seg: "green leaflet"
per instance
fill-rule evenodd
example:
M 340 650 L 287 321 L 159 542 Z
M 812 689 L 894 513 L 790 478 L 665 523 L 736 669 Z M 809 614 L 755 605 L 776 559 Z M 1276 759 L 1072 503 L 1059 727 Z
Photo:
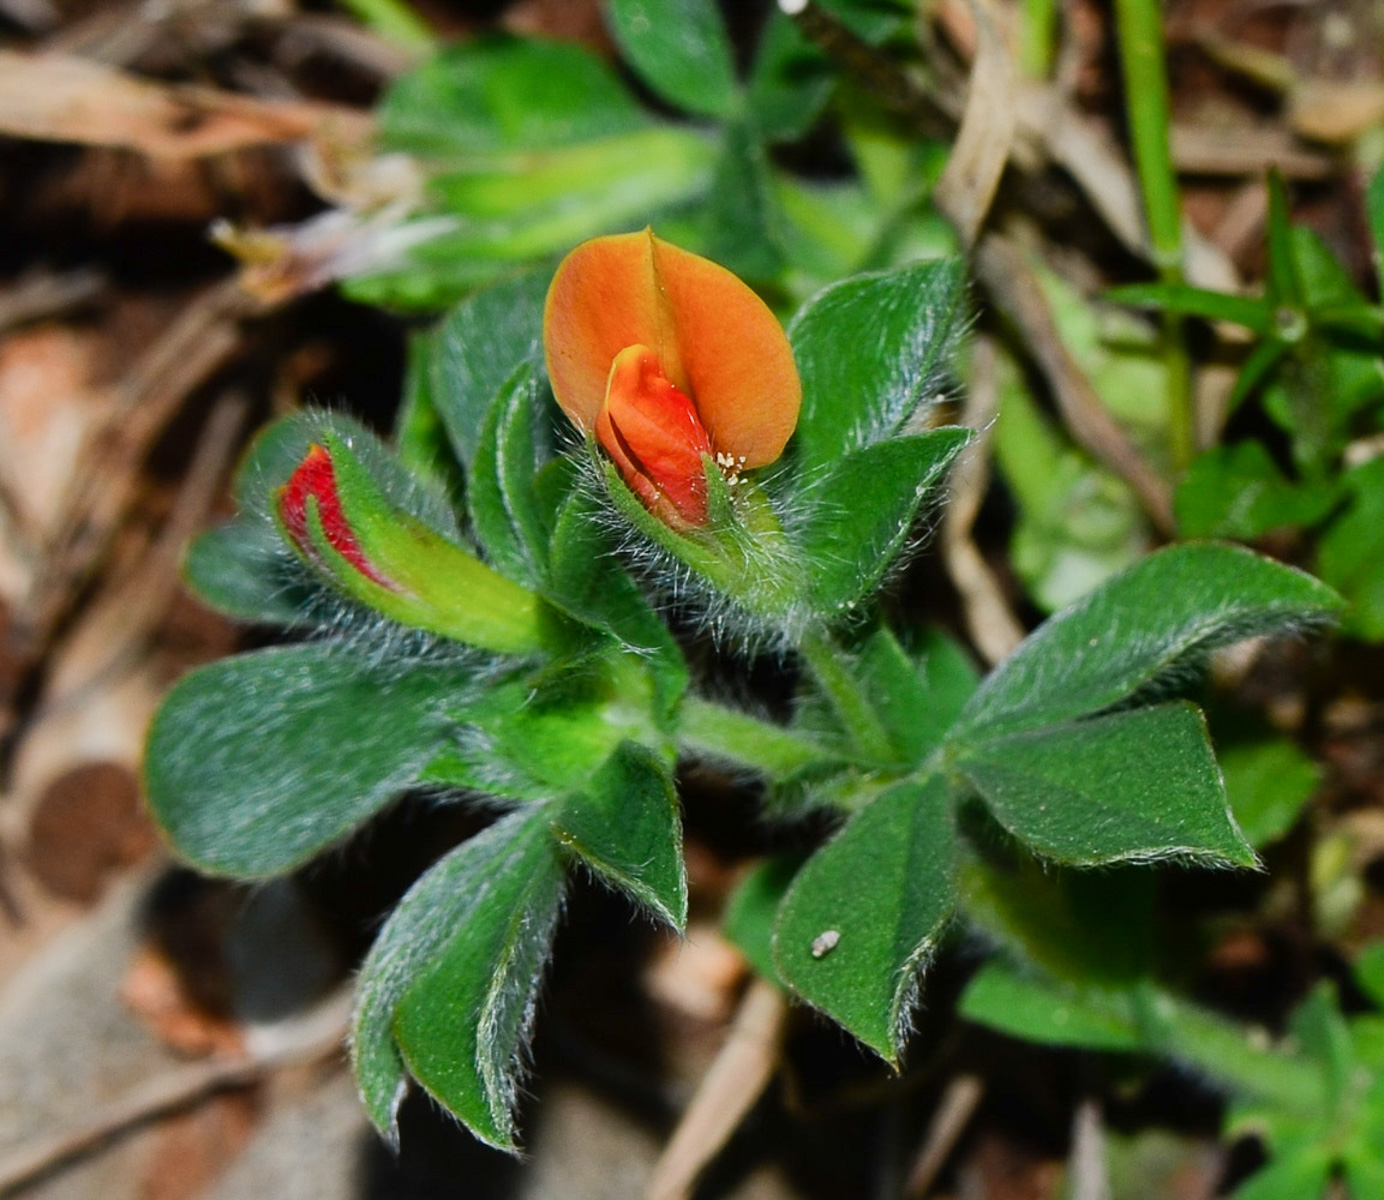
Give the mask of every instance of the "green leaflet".
M 964 319 L 964 271 L 958 259 L 924 261 L 895 271 L 858 275 L 829 286 L 812 298 L 793 320 L 788 331 L 803 384 L 803 406 L 794 442 L 801 487 L 810 487 L 845 454 L 896 434 L 918 407 L 929 403 L 940 386 Z
M 384 665 L 350 649 L 314 643 L 254 652 L 214 663 L 186 675 L 166 698 L 151 729 L 143 774 L 151 811 L 179 852 L 202 870 L 252 879 L 285 873 L 335 843 L 417 781 L 424 766 L 447 740 L 444 709 L 469 697 L 475 688 L 465 669 L 454 664 Z
M 660 716 L 666 719 L 687 687 L 688 675 L 681 651 L 665 624 L 651 608 L 612 550 L 608 533 L 602 525 L 600 503 L 579 486 L 568 496 L 557 516 L 551 542 L 548 579 L 545 593 L 553 603 L 583 622 L 611 633 L 622 645 L 646 661 L 654 684 L 656 705 Z
M 1263 736 L 1253 739 L 1231 740 L 1224 745 L 1217 734 L 1217 753 L 1232 811 L 1248 842 L 1257 848 L 1283 837 L 1294 824 L 1321 782 L 1323 769 L 1294 743 L 1284 738 Z
M 906 543 L 920 508 L 971 436 L 966 429 L 946 428 L 908 437 L 896 437 L 864 447 L 844 456 L 822 479 L 811 495 L 811 516 L 797 538 L 808 569 L 808 595 L 814 610 L 828 617 L 840 617 L 864 601 L 879 584 Z
M 523 363 L 503 386 L 490 408 L 471 467 L 468 501 L 474 529 L 492 562 L 507 576 L 534 587 L 545 575 L 549 533 L 536 488 L 535 412 L 538 408 L 538 386 L 532 363 Z
M 1347 632 L 1370 641 L 1384 640 L 1384 459 L 1375 458 L 1346 473 L 1342 481 L 1350 501 L 1345 510 L 1328 528 L 1319 545 L 1317 568 L 1323 580 L 1340 590 L 1350 604 L 1342 621 Z
M 1328 620 L 1340 609 L 1340 599 L 1332 590 L 1306 574 L 1230 545 L 1187 543 L 1157 551 L 1044 623 L 982 683 L 951 735 L 953 742 L 967 745 L 1042 726 L 1057 724 L 1116 705 L 1171 673 L 1195 664 L 1209 650 L 1253 635 Z
M 800 854 L 784 854 L 763 860 L 747 873 L 729 897 L 724 911 L 723 928 L 726 935 L 742 952 L 759 976 L 782 984 L 774 959 L 773 935 L 780 905 L 804 859 Z
M 954 768 L 973 786 L 1002 825 L 1033 850 L 1064 864 L 1085 865 L 1175 857 L 1201 858 L 1252 867 L 1258 861 L 1230 816 L 1224 788 L 1199 709 L 1182 702 L 1124 711 L 1058 726 L 1024 731 L 997 738 L 955 759 Z
M 539 353 L 543 305 L 552 271 L 537 269 L 511 275 L 473 294 L 450 310 L 438 329 L 431 364 L 431 385 L 438 411 L 458 457 L 469 468 L 479 446 L 483 429 L 501 388 L 521 363 L 535 360 Z
M 393 84 L 378 112 L 383 147 L 431 158 L 467 161 L 557 148 L 644 127 L 650 120 L 607 64 L 594 54 L 573 43 L 497 36 L 478 39 L 443 51 Z
M 780 976 L 807 1002 L 821 1009 L 886 1060 L 896 1064 L 902 1052 L 922 967 L 934 952 L 954 905 L 955 836 L 945 781 L 935 775 L 922 782 L 901 782 L 872 801 L 800 869 L 783 901 L 774 933 L 774 955 Z
M 726 126 L 706 208 L 707 234 L 703 253 L 743 278 L 756 281 L 777 280 L 785 265 L 779 230 L 781 221 L 773 177 L 766 150 L 753 125 L 744 119 Z
M 1020 1039 L 1045 1044 L 1082 1047 L 1097 1050 L 1136 1052 L 1143 1046 L 1130 991 L 1066 988 L 1026 976 L 994 961 L 986 965 L 968 984 L 958 1010 L 963 1017 Z
M 353 1060 L 368 1112 L 381 1132 L 396 1138 L 395 1122 L 410 1074 L 485 1142 L 513 1151 L 513 1105 L 522 1052 L 532 1018 L 534 998 L 559 908 L 563 871 L 541 806 L 511 814 L 448 854 L 419 879 L 395 909 L 367 957 L 358 982 L 352 1041 Z
M 1179 531 L 1186 537 L 1228 537 L 1251 540 L 1282 527 L 1313 525 L 1325 518 L 1340 500 L 1340 490 L 1335 481 L 1296 482 L 1287 479 L 1260 442 L 1251 440 L 1213 449 L 1197 457 L 1177 490 L 1175 502 Z
M 818 120 L 836 85 L 837 75 L 831 60 L 802 33 L 791 19 L 781 11 L 776 10 L 768 17 L 750 74 L 748 105 L 757 126 L 769 141 L 793 141 L 805 135 Z
M 607 21 L 625 57 L 644 83 L 670 103 L 702 116 L 722 118 L 730 116 L 740 102 L 731 46 L 715 0 L 607 0 Z
M 681 850 L 682 842 L 677 795 L 669 765 L 646 747 L 627 741 L 620 745 L 584 788 L 563 800 L 552 819 L 552 829 L 560 844 L 597 873 L 679 931 L 685 926 L 687 913 L 687 887 Z

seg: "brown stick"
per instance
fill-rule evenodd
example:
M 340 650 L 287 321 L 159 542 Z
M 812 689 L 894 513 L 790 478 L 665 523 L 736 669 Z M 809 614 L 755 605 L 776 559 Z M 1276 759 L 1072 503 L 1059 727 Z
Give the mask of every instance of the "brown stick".
M 948 571 L 960 595 L 968 633 L 977 649 L 991 666 L 1007 656 L 1024 639 L 1024 628 L 1009 606 L 1002 589 L 970 534 L 990 482 L 989 457 L 993 426 L 998 411 L 998 389 L 995 377 L 995 346 L 989 338 L 981 336 L 974 342 L 973 377 L 962 418 L 964 424 L 977 431 L 975 439 L 965 450 L 951 474 L 951 494 L 944 519 L 941 544 Z
M 976 30 L 976 48 L 965 107 L 950 157 L 934 194 L 935 204 L 956 230 L 964 246 L 973 248 L 988 214 L 1011 151 L 1016 127 L 1015 74 L 1013 63 L 989 0 L 968 0 Z
M 979 1077 L 967 1074 L 954 1077 L 947 1086 L 929 1125 L 923 1146 L 910 1172 L 903 1192 L 904 1200 L 923 1200 L 972 1117 L 984 1095 L 985 1084 Z
M 341 1049 L 346 1031 L 338 1003 L 330 1002 L 298 1020 L 280 1036 L 241 1057 L 185 1064 L 140 1083 L 118 1098 L 96 1108 L 80 1126 L 20 1145 L 0 1157 L 0 1196 L 11 1194 L 17 1188 L 149 1120 L 187 1106 L 217 1091 L 248 1085 L 276 1068 L 318 1060 Z
M 787 1000 L 776 985 L 757 977 L 745 994 L 727 1039 L 699 1086 L 654 1169 L 644 1200 L 688 1200 L 701 1172 L 732 1135 L 762 1093 L 777 1068 L 781 1038 L 787 1011 Z
M 997 308 L 1013 323 L 1023 343 L 1049 383 L 1062 418 L 1076 441 L 1130 485 L 1158 532 L 1169 537 L 1175 529 L 1170 488 L 1143 459 L 1101 401 L 1095 389 L 1061 339 L 1049 305 L 1036 276 L 1017 246 L 1002 235 L 990 233 L 983 239 L 974 256 L 975 271 Z

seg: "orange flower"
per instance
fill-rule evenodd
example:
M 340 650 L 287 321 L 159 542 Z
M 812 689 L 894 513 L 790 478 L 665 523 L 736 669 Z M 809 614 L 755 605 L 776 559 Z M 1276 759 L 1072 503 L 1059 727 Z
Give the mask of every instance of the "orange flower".
M 708 521 L 703 456 L 710 456 L 730 474 L 777 460 L 796 425 L 802 390 L 787 338 L 773 314 L 752 290 L 726 269 L 644 232 L 603 237 L 578 245 L 559 266 L 547 297 L 544 328 L 546 362 L 555 397 L 567 416 L 581 429 L 592 433 L 617 465 L 626 482 L 650 510 L 673 526 L 702 526 Z

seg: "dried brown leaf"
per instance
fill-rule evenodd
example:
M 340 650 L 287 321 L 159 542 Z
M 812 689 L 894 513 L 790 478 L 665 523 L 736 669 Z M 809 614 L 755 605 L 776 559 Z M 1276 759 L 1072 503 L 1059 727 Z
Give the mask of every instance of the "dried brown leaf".
M 268 101 L 203 87 L 149 82 L 89 60 L 59 55 L 30 55 L 0 50 L 0 133 L 19 138 L 126 148 L 154 157 L 195 158 L 258 145 L 299 142 L 325 135 L 361 137 L 369 127 L 369 118 L 350 109 L 293 101 Z

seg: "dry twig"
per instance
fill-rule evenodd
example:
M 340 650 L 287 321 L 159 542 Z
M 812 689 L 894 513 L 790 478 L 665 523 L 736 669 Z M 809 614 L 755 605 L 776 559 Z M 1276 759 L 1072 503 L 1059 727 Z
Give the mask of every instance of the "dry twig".
M 1170 486 L 1146 463 L 1103 404 L 1090 381 L 1061 339 L 1050 307 L 1037 278 L 1018 246 L 1002 235 L 991 233 L 982 240 L 974 259 L 975 272 L 997 308 L 1007 316 L 1051 387 L 1059 411 L 1074 440 L 1128 483 L 1156 528 L 1164 535 L 1172 534 L 1174 523 Z
M 25 324 L 46 319 L 89 304 L 100 297 L 107 288 L 107 280 L 93 268 L 82 268 L 63 273 L 40 271 L 27 274 L 0 293 L 0 334 Z
M 788 1004 L 778 986 L 757 977 L 746 992 L 723 1047 L 706 1073 L 654 1169 L 644 1200 L 688 1200 L 701 1172 L 739 1126 L 772 1077 L 777 1065 Z
M 93 1110 L 82 1125 L 17 1147 L 0 1157 L 0 1196 L 13 1194 L 18 1188 L 152 1119 L 183 1108 L 219 1091 L 251 1084 L 277 1068 L 320 1060 L 340 1050 L 345 1037 L 350 996 L 343 993 L 308 1013 L 251 1039 L 246 1056 L 185 1064 L 147 1080 L 116 1099 Z
M 923 1200 L 970 1121 L 984 1095 L 985 1084 L 977 1075 L 963 1074 L 952 1079 L 943 1094 L 931 1121 L 921 1150 L 908 1176 L 903 1193 L 905 1200 Z
M 15 137 L 132 149 L 153 157 L 178 159 L 197 158 L 256 145 L 299 142 L 328 134 L 333 138 L 363 141 L 372 125 L 369 117 L 355 110 L 297 101 L 268 101 L 209 88 L 153 83 L 88 60 L 52 54 L 30 55 L 0 50 L 0 132 Z
M 1099 1101 L 1087 1096 L 1078 1106 L 1073 1120 L 1072 1141 L 1068 1164 L 1068 1194 L 1072 1200 L 1110 1200 L 1111 1194 L 1106 1158 L 1103 1118 Z
M 1006 600 L 1002 588 L 972 538 L 971 531 L 989 485 L 989 456 L 992 431 L 998 408 L 998 389 L 995 376 L 995 346 L 989 338 L 978 336 L 973 347 L 973 376 L 962 418 L 963 423 L 977 432 L 974 440 L 963 453 L 951 475 L 951 494 L 942 529 L 941 546 L 948 571 L 961 598 L 968 633 L 977 650 L 992 665 L 1007 656 L 1022 641 L 1025 631 Z
M 92 434 L 84 459 L 88 468 L 75 480 L 64 500 L 58 531 L 11 630 L 11 648 L 22 660 L 38 655 L 75 595 L 103 558 L 134 497 L 140 463 L 187 396 L 230 359 L 243 342 L 240 321 L 258 308 L 234 283 L 222 283 L 201 294 L 142 356 L 126 378 L 102 426 Z

